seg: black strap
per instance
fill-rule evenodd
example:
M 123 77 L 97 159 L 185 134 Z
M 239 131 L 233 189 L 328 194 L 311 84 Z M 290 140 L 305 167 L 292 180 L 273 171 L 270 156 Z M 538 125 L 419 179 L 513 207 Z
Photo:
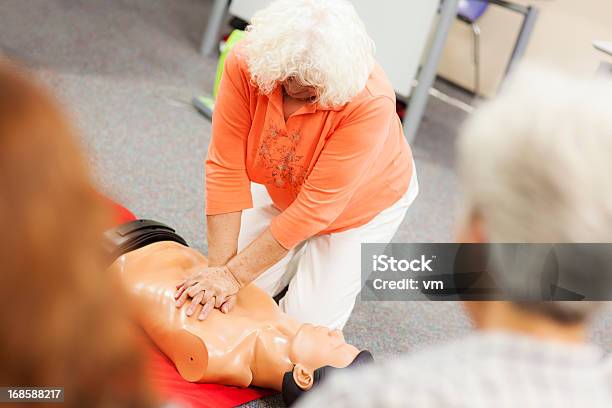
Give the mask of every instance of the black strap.
M 156 221 L 144 219 L 132 221 L 106 231 L 104 235 L 107 251 L 113 260 L 126 253 L 156 242 L 167 241 L 171 241 L 179 243 L 185 246 L 188 246 L 185 240 L 176 233 L 174 229 L 162 223 Z

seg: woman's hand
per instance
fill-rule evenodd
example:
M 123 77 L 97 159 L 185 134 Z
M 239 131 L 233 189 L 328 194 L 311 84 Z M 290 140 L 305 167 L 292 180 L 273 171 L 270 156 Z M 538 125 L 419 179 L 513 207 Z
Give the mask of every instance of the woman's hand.
M 251 282 L 264 271 L 288 254 L 288 250 L 277 242 L 268 228 L 246 248 L 240 253 L 232 258 L 223 266 L 214 266 L 205 268 L 195 273 L 187 279 L 176 286 L 175 298 L 177 307 L 182 307 L 188 299 L 193 298 L 186 312 L 187 316 L 193 315 L 200 304 L 204 305 L 198 316 L 200 320 L 206 319 L 214 307 L 227 314 L 236 303 L 236 295 L 240 289 Z
M 205 320 L 214 308 L 220 309 L 223 313 L 228 313 L 233 307 L 236 301 L 236 295 L 242 286 L 226 266 L 220 267 L 209 267 L 200 272 L 197 272 L 181 283 L 177 285 L 177 290 L 175 294 L 176 306 L 180 307 L 184 305 L 188 298 L 192 298 L 191 303 L 186 313 L 189 316 L 193 315 L 198 305 L 202 304 L 204 305 L 198 317 L 199 320 Z

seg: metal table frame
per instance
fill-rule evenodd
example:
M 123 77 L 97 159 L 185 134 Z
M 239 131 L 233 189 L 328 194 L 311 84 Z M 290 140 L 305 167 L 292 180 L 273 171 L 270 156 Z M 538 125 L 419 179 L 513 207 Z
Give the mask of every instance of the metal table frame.
M 213 0 L 213 5 L 202 40 L 200 49 L 202 54 L 206 56 L 212 56 L 217 48 L 218 44 L 220 29 L 229 6 L 230 0 Z
M 429 90 L 432 87 L 436 77 L 439 63 L 451 27 L 456 18 L 459 0 L 444 0 L 441 6 L 440 15 L 432 43 L 424 63 L 419 72 L 416 86 L 413 90 L 409 100 L 409 104 L 406 116 L 403 123 L 404 134 L 409 143 L 413 142 L 416 136 L 426 108 L 429 96 Z
M 404 134 L 409 142 L 414 141 L 427 105 L 429 91 L 435 80 L 440 59 L 451 27 L 457 14 L 458 0 L 442 0 L 439 22 L 429 54 L 419 74 L 418 83 L 409 99 L 409 105 L 406 117 L 404 121 Z M 482 0 L 523 15 L 523 21 L 505 72 L 505 77 L 513 70 L 525 53 L 539 13 L 538 9 L 532 6 L 523 6 L 504 0 Z
M 539 14 L 539 10 L 536 7 L 519 5 L 506 0 L 483 0 L 495 5 L 502 7 L 520 14 L 523 16 L 523 21 L 518 35 L 508 64 L 506 70 L 506 75 L 510 73 L 526 52 L 527 47 L 536 22 Z

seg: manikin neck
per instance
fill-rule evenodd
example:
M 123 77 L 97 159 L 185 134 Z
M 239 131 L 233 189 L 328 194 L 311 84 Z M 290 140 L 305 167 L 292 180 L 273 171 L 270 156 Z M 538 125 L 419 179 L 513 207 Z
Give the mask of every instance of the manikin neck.
M 291 342 L 300 325 L 295 322 L 290 321 L 280 322 L 277 327 L 262 329 L 255 341 L 253 357 L 250 366 L 253 377 L 252 385 L 270 388 L 281 391 L 283 376 L 287 371 L 293 370 L 294 364 L 289 358 Z

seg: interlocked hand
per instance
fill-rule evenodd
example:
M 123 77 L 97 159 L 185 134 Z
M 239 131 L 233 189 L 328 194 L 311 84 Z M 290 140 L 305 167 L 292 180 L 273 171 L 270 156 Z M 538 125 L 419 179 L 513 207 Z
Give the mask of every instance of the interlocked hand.
M 220 309 L 223 313 L 227 313 L 234 307 L 236 300 L 236 295 L 242 286 L 226 266 L 219 267 L 208 267 L 203 270 L 195 273 L 187 279 L 176 286 L 175 298 L 177 307 L 182 307 L 188 298 L 192 298 L 191 303 L 186 312 L 187 316 L 193 315 L 198 305 L 202 304 L 203 306 L 198 316 L 198 320 L 205 320 L 214 308 Z

